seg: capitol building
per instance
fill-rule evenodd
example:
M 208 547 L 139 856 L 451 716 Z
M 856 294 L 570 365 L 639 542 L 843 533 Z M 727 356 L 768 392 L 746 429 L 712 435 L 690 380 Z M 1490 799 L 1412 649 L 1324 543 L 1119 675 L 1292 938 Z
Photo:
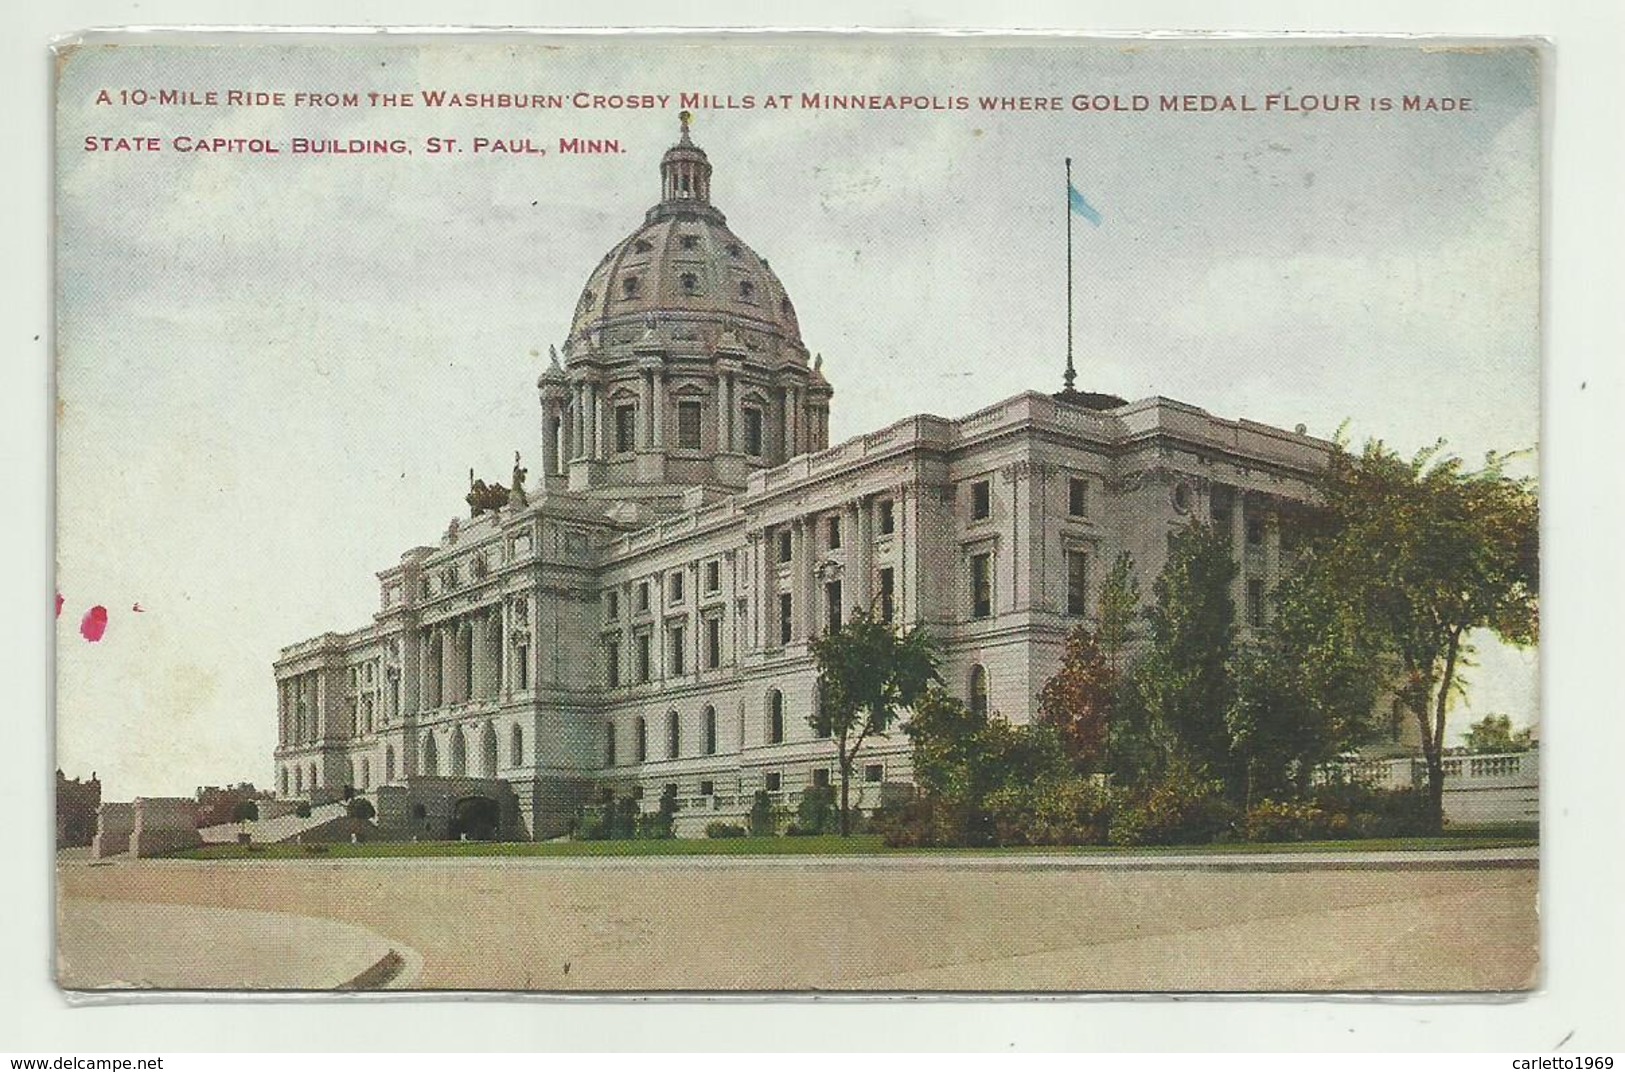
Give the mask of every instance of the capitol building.
M 659 201 L 586 275 L 566 338 L 539 375 L 539 447 L 490 484 L 471 475 L 467 515 L 377 574 L 379 601 L 370 624 L 290 644 L 277 657 L 276 787 L 281 796 L 327 802 L 355 792 L 376 800 L 380 824 L 424 837 L 550 838 L 566 832 L 585 804 L 636 796 L 651 810 L 667 786 L 677 787 L 677 833 L 697 837 L 711 821 L 740 822 L 757 790 L 791 806 L 807 786 L 839 783 L 835 747 L 808 724 L 819 696 L 809 641 L 861 607 L 895 623 L 923 623 L 941 643 L 946 687 L 972 705 L 1022 724 L 1034 716 L 1039 688 L 1058 669 L 1065 634 L 1094 615 L 1105 568 L 1124 550 L 1133 554 L 1144 589 L 1163 566 L 1169 534 L 1196 518 L 1230 532 L 1240 569 L 1234 594 L 1243 633 L 1261 623 L 1280 555 L 1279 508 L 1306 497 L 1331 443 L 1157 397 L 1134 402 L 1071 390 L 1018 394 L 956 418 L 916 414 L 832 447 L 828 419 L 836 391 L 805 342 L 794 304 L 766 259 L 733 232 L 710 196 L 712 165 L 685 126 L 659 163 Z M 854 771 L 853 803 L 867 811 L 911 783 L 910 741 L 899 731 L 867 741 Z

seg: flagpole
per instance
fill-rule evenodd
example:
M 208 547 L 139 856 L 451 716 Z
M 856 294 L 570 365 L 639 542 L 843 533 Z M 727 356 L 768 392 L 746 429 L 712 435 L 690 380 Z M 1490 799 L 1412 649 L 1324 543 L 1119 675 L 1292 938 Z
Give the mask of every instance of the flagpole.
M 1073 355 L 1073 252 L 1072 248 L 1071 161 L 1069 157 L 1065 159 L 1067 189 L 1066 194 L 1066 261 L 1067 283 L 1066 293 L 1067 307 L 1067 365 L 1064 380 L 1065 391 L 1070 392 L 1074 389 L 1075 375 Z

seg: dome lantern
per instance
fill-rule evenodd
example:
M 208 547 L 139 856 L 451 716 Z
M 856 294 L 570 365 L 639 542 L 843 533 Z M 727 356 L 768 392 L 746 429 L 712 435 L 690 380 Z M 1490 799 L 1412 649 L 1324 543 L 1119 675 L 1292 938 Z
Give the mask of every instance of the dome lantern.
M 680 139 L 663 156 L 660 167 L 662 180 L 661 206 L 676 209 L 692 209 L 695 205 L 709 206 L 712 168 L 704 151 L 693 144 L 690 135 L 691 112 L 683 111 L 680 115 Z

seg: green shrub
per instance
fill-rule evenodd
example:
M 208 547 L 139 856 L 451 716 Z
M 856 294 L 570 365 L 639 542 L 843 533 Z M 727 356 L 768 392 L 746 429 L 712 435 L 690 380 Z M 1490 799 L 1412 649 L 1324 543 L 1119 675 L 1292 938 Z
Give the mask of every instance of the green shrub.
M 1309 795 L 1313 803 L 1328 815 L 1327 836 L 1337 838 L 1396 837 L 1421 836 L 1433 833 L 1425 793 L 1410 789 L 1379 789 L 1355 783 L 1338 783 L 1318 787 Z
M 1231 836 L 1242 819 L 1238 809 L 1225 798 L 1223 783 L 1206 777 L 1183 765 L 1175 765 L 1159 781 L 1141 789 L 1117 806 L 1110 819 L 1108 837 L 1111 844 L 1124 846 L 1206 844 Z
M 752 805 L 748 815 L 749 831 L 752 836 L 773 836 L 776 832 L 776 822 L 774 810 L 769 794 L 766 790 L 758 790 L 754 795 Z
M 737 824 L 715 821 L 708 824 L 705 828 L 705 834 L 707 838 L 714 839 L 741 838 L 747 836 L 747 831 L 745 827 Z
M 1278 801 L 1267 799 L 1257 802 L 1247 813 L 1245 823 L 1245 836 L 1247 840 L 1261 842 L 1282 842 L 1315 840 L 1333 836 L 1334 818 L 1311 801 Z
M 598 805 L 588 805 L 583 808 L 574 836 L 580 840 L 606 840 L 610 837 L 612 816 L 610 807 Z
M 989 794 L 985 802 L 993 823 L 997 844 L 1008 846 L 1033 845 L 1089 845 L 1106 843 L 1114 800 L 1111 791 L 1083 777 L 1046 778 L 1038 784 L 1005 786 Z
M 307 802 L 301 802 L 296 805 L 294 813 L 298 818 L 311 818 L 311 805 Z
M 348 803 L 346 809 L 347 815 L 352 818 L 371 821 L 376 817 L 376 810 L 372 803 L 363 797 L 353 797 Z
M 835 805 L 835 793 L 832 786 L 814 786 L 803 791 L 797 810 L 797 821 L 794 828 L 794 833 L 811 835 L 834 832 L 839 827 L 838 814 Z
M 877 809 L 868 824 L 869 830 L 880 835 L 887 846 L 903 848 L 967 846 L 990 846 L 997 843 L 997 829 L 992 814 L 982 809 L 946 803 L 940 797 L 925 794 L 898 805 Z

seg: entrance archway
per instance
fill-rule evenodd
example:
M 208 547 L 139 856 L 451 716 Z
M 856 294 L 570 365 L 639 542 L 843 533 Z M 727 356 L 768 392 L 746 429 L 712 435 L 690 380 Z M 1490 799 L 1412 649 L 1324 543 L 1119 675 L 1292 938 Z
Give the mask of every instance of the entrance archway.
M 462 798 L 455 803 L 450 833 L 453 840 L 461 840 L 466 834 L 467 840 L 488 841 L 496 840 L 501 827 L 501 814 L 499 804 L 490 798 L 477 796 Z

